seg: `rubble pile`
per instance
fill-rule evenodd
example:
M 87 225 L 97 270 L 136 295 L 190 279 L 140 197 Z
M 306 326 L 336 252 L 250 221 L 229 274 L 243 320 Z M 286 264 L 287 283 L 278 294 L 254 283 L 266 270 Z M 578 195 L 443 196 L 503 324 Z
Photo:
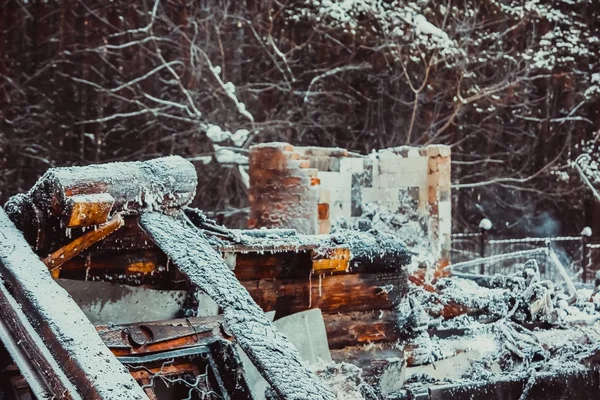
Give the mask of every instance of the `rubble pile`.
M 414 398 L 417 393 L 443 387 L 447 390 L 508 382 L 505 389 L 496 389 L 497 393 L 514 390 L 515 384 L 522 392 L 520 398 L 541 398 L 529 391 L 549 384 L 543 380 L 585 375 L 597 369 L 600 346 L 600 294 L 590 289 L 579 289 L 574 297 L 567 286 L 541 279 L 537 261 L 531 260 L 521 265 L 520 272 L 507 276 L 480 276 L 475 280 L 449 276 L 438 277 L 428 284 L 417 277 L 410 280 L 409 293 L 399 311 L 405 315 L 406 327 L 414 336 L 403 343 L 407 358 L 406 378 L 402 390 L 396 393 L 396 398 Z M 574 386 L 572 390 L 587 390 L 587 385 Z
M 401 399 L 490 398 L 596 398 L 600 398 L 600 293 L 597 288 L 577 289 L 551 248 L 533 250 L 547 255 L 547 266 L 531 260 L 519 266 L 518 272 L 504 277 L 456 272 L 439 253 L 438 243 L 409 190 L 394 188 L 396 212 L 380 202 L 364 205 L 362 218 L 341 220 L 328 234 L 302 234 L 293 229 L 230 230 L 208 219 L 201 211 L 188 207 L 195 193 L 196 170 L 181 158 L 171 157 L 144 162 L 52 169 L 27 193 L 11 198 L 0 214 L 0 353 L 11 355 L 0 361 L 0 395 L 5 387 L 42 398 L 151 399 L 203 398 L 266 399 Z M 258 149 L 262 188 L 304 182 L 308 186 L 281 198 L 280 207 L 294 206 L 295 195 L 306 194 L 311 199 L 314 173 L 284 144 L 273 151 L 273 145 Z M 450 159 L 429 149 L 418 157 L 436 158 L 426 171 L 435 172 Z M 562 281 L 545 280 L 539 272 L 554 268 Z M 322 223 L 312 206 L 298 209 L 309 210 L 313 228 Z M 438 201 L 447 189 L 430 191 Z

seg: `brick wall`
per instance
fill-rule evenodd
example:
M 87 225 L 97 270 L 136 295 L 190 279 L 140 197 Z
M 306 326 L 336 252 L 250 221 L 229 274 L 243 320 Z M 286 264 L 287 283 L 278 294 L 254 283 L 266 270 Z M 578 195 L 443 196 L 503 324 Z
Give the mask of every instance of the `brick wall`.
M 304 233 L 329 233 L 332 225 L 337 220 L 343 219 L 351 221 L 362 216 L 364 206 L 371 203 L 377 203 L 396 213 L 406 212 L 400 209 L 404 195 L 412 197 L 419 213 L 426 218 L 428 231 L 428 247 L 438 260 L 447 261 L 449 257 L 451 225 L 450 174 L 450 147 L 441 145 L 430 145 L 426 147 L 401 147 L 381 150 L 366 156 L 350 153 L 346 149 L 333 148 L 299 147 L 279 144 L 263 144 L 251 148 L 250 167 L 252 216 L 251 227 L 282 227 L 295 228 Z M 291 215 L 282 218 L 279 212 L 276 219 L 263 217 L 270 208 L 282 209 L 281 198 L 286 198 L 285 210 Z M 262 158 L 273 157 L 273 151 L 265 149 L 286 147 L 281 151 L 286 162 L 258 161 Z M 280 168 L 278 174 L 264 173 L 266 166 Z M 310 223 L 299 223 L 303 215 L 311 219 Z M 314 190 L 313 196 L 300 195 Z M 296 176 L 302 179 L 290 179 Z

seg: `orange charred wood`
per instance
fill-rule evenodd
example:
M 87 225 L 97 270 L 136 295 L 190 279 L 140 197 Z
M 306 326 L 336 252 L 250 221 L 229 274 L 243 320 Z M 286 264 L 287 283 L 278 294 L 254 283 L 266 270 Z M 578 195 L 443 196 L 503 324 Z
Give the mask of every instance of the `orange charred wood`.
M 64 262 L 68 261 L 118 229 L 123 226 L 124 222 L 120 214 L 116 214 L 110 221 L 97 227 L 97 229 L 86 233 L 65 246 L 59 249 L 51 254 L 43 260 L 44 264 L 49 268 L 51 272 L 57 271 Z M 53 277 L 58 277 L 58 273 L 53 273 Z
M 223 318 L 219 316 L 213 317 L 179 319 L 177 320 L 130 324 L 119 326 L 100 326 L 96 328 L 101 338 L 109 349 L 117 356 L 125 356 L 158 352 L 196 346 L 212 342 L 217 339 L 227 338 L 221 327 Z
M 350 249 L 338 247 L 338 248 L 327 249 L 323 255 L 323 250 L 319 251 L 319 255 L 315 255 L 314 251 L 312 264 L 313 272 L 317 274 L 327 272 L 345 272 L 349 270 L 351 254 Z
M 67 198 L 65 212 L 70 216 L 67 225 L 68 228 L 83 227 L 102 224 L 108 221 L 111 209 L 114 203 L 114 199 L 109 193 L 101 193 L 99 194 L 77 195 Z
M 105 252 L 98 254 L 88 254 L 84 257 L 75 257 L 65 263 L 60 267 L 63 274 L 69 271 L 85 270 L 87 269 L 91 272 L 98 270 L 131 273 L 140 272 L 145 273 L 153 271 L 160 265 L 166 265 L 166 257 L 156 251 L 144 250 L 145 251 L 119 252 Z

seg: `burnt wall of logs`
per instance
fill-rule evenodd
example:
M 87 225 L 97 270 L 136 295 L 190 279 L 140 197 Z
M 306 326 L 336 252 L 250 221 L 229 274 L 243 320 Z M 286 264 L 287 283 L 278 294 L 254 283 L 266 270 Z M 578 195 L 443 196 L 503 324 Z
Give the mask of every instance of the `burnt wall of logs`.
M 289 230 L 249 231 L 232 231 L 216 225 L 197 210 L 185 208 L 195 195 L 196 173 L 192 165 L 177 156 L 140 163 L 120 163 L 86 167 L 50 169 L 28 193 L 15 196 L 5 205 L 7 214 L 55 278 L 85 281 L 103 281 L 163 290 L 186 290 L 191 294 L 199 285 L 173 261 L 175 257 L 165 255 L 178 243 L 158 243 L 141 221 L 140 216 L 159 213 L 170 220 L 173 215 L 188 229 L 194 225 L 199 239 L 209 244 L 206 248 L 220 253 L 243 287 L 263 311 L 276 311 L 275 319 L 318 307 L 323 315 L 329 346 L 334 360 L 354 363 L 364 368 L 364 376 L 375 379 L 391 360 L 404 359 L 404 354 L 395 346 L 404 333 L 398 328 L 397 309 L 407 290 L 407 275 L 404 267 L 410 260 L 410 253 L 396 238 L 371 231 L 319 236 L 301 235 Z M 254 181 L 260 180 L 267 189 L 273 185 L 293 186 L 300 182 L 301 190 L 291 190 L 268 207 L 298 207 L 297 219 L 319 226 L 318 199 L 312 188 L 318 181 L 296 153 L 282 144 L 279 148 L 266 147 L 272 154 L 250 162 L 260 162 L 261 168 L 255 169 Z M 169 328 L 171 338 L 156 348 L 162 351 L 188 347 L 195 344 L 184 327 Z M 209 323 L 208 338 L 235 339 L 217 329 L 222 322 Z M 193 295 L 181 310 L 181 317 L 193 315 Z M 110 348 L 118 337 L 99 327 Z M 132 355 L 136 351 L 125 352 L 117 345 L 112 352 L 118 356 Z M 364 347 L 374 343 L 380 345 L 381 351 L 374 353 Z M 253 194 L 260 200 L 261 186 L 255 184 Z M 161 324 L 157 323 L 151 328 L 161 333 Z M 261 214 L 260 218 L 276 218 L 271 214 Z M 272 198 L 264 197 L 265 210 Z

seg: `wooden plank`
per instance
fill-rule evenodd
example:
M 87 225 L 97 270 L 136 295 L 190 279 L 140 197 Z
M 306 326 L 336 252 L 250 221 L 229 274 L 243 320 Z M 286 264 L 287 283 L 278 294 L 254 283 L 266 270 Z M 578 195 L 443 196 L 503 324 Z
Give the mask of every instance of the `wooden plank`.
M 2 282 L 0 282 L 0 341 L 9 352 L 22 373 L 26 378 L 34 394 L 40 398 L 56 396 L 63 399 L 81 399 L 75 388 L 43 342 L 41 338 L 30 323 L 17 303 Z
M 43 341 L 84 399 L 146 399 L 144 393 L 122 365 L 104 345 L 92 325 L 68 294 L 52 280 L 46 266 L 32 250 L 22 235 L 10 220 L 4 211 L 0 208 L 0 273 L 5 281 L 11 286 L 12 295 L 19 303 L 27 318 L 41 336 Z
M 101 326 L 95 327 L 104 342 L 117 357 L 139 354 L 147 354 L 208 344 L 218 339 L 225 338 L 221 329 L 222 319 L 221 315 L 212 317 L 178 319 L 167 321 L 161 321 L 129 324 L 117 326 Z
M 304 279 L 266 279 L 241 282 L 261 308 L 266 311 L 277 310 L 277 315 L 282 316 L 313 308 L 319 308 L 325 313 L 360 311 L 368 311 L 378 309 L 390 309 L 399 303 L 406 292 L 407 286 L 405 273 L 401 270 L 393 273 L 368 273 L 333 275 L 313 275 Z
M 264 279 L 304 278 L 309 275 L 312 267 L 311 253 L 304 251 L 295 252 L 287 251 L 288 252 L 270 253 L 236 253 L 236 262 L 234 272 L 237 278 L 241 281 Z
M 116 214 L 110 221 L 97 227 L 97 229 L 87 232 L 70 243 L 57 250 L 42 260 L 47 267 L 48 267 L 53 277 L 57 279 L 60 266 L 65 262 L 71 259 L 101 240 L 117 230 L 125 224 L 120 214 Z
M 324 313 L 323 317 L 327 333 L 327 336 L 330 349 L 340 349 L 349 346 L 363 345 L 371 343 L 396 343 L 401 337 L 401 331 L 398 326 L 397 313 L 391 310 L 374 310 L 374 311 L 339 313 Z
M 302 362 L 296 349 L 283 337 L 266 317 L 264 313 L 255 303 L 226 264 L 219 253 L 213 249 L 205 237 L 185 220 L 179 220 L 173 217 L 157 213 L 146 213 L 141 216 L 140 221 L 141 225 L 186 277 L 214 300 L 222 309 L 226 329 L 235 339 L 279 397 L 283 399 L 334 399 L 333 394 Z

